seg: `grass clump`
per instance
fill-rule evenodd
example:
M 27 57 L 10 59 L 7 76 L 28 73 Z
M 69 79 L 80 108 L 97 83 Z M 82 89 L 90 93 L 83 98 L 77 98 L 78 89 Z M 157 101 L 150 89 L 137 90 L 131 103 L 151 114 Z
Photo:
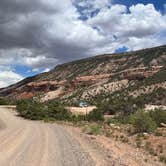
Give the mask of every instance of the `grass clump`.
M 159 156 L 160 163 L 161 162 L 166 163 L 166 156 L 160 155 L 162 156 Z
M 101 134 L 102 130 L 102 126 L 98 124 L 92 124 L 83 128 L 83 132 L 84 132 L 91 135 L 97 135 Z

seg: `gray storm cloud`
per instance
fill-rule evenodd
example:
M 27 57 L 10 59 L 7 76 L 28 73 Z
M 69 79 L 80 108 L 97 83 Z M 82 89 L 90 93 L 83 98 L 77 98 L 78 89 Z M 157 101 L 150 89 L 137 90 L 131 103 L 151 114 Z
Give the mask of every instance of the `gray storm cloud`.
M 94 4 L 89 0 L 84 2 L 77 0 L 46 0 L 48 1 L 40 0 L 1 0 L 0 5 L 0 65 L 7 59 L 12 60 L 5 65 L 10 65 L 13 63 L 27 65 L 33 68 L 48 67 L 52 67 L 59 63 L 69 61 L 96 54 L 112 52 L 119 47 L 126 45 L 130 50 L 144 47 L 141 42 L 145 43 L 145 41 L 152 41 L 148 46 L 160 45 L 164 42 L 160 40 L 156 36 L 154 39 L 152 35 L 156 34 L 166 28 L 166 16 L 155 10 L 154 6 L 152 4 L 147 5 L 139 4 L 128 9 L 131 13 L 127 13 L 126 5 L 113 5 L 107 9 L 107 6 L 110 0 L 104 0 L 104 5 L 98 0 L 94 0 Z M 88 8 L 88 13 L 96 9 L 100 8 L 100 12 L 92 18 L 90 17 L 86 20 L 80 20 L 81 12 L 76 6 L 77 3 L 85 8 L 91 5 L 91 8 Z M 112 37 L 115 35 L 119 38 L 116 40 Z
M 48 57 L 44 60 L 50 62 L 49 58 L 61 59 L 63 60 L 63 58 L 70 59 L 70 55 L 76 56 L 74 55 L 79 53 L 79 46 L 73 46 L 70 42 L 66 41 L 67 36 L 63 36 L 63 34 L 67 35 L 63 31 L 67 30 L 62 28 L 62 29 L 57 32 L 56 29 L 57 26 L 66 26 L 64 19 L 66 19 L 66 24 L 68 21 L 70 22 L 69 18 L 65 17 L 62 12 L 57 0 L 54 4 L 49 3 L 45 3 L 40 0 L 35 0 L 37 1 L 31 0 L 26 1 L 24 0 L 1 0 L 0 11 L 0 48 L 4 54 L 6 50 L 6 56 L 11 56 L 11 52 L 9 55 L 7 50 L 14 50 L 14 54 L 13 54 L 16 58 L 20 58 L 19 54 L 20 49 L 29 50 L 22 53 L 23 58 L 39 56 L 44 56 Z M 61 25 L 57 25 L 55 21 L 59 22 L 61 18 L 62 16 L 62 21 Z M 17 54 L 15 50 L 19 52 Z M 56 33 L 61 33 L 57 35 Z M 58 35 L 62 34 L 62 36 Z

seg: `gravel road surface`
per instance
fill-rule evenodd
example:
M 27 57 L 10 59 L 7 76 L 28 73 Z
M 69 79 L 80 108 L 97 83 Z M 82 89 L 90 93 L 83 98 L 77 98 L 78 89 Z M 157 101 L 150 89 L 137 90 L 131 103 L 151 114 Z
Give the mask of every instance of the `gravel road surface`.
M 89 154 L 82 147 L 74 137 L 63 127 L 61 125 L 51 124 L 35 121 L 28 121 L 16 116 L 16 112 L 5 108 L 0 108 L 0 166 L 91 166 L 95 165 Z

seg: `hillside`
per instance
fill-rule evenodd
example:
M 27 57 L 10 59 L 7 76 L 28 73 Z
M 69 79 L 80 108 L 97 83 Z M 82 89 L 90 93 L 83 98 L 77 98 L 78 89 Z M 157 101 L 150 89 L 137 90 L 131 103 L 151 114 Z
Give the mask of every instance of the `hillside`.
M 34 97 L 38 98 L 42 101 L 46 101 L 55 99 L 67 102 L 68 103 L 76 103 L 81 100 L 86 100 L 90 102 L 94 100 L 98 97 L 111 95 L 111 96 L 118 93 L 122 95 L 126 95 L 130 96 L 134 98 L 138 98 L 141 96 L 146 99 L 147 102 L 146 104 L 150 103 L 153 104 L 159 104 L 166 105 L 166 98 L 165 94 L 166 90 L 166 45 L 158 47 L 152 48 L 137 51 L 118 54 L 113 54 L 101 55 L 76 61 L 71 62 L 56 66 L 54 69 L 49 72 L 40 74 L 36 76 L 24 79 L 24 80 L 16 84 L 10 86 L 6 88 L 0 89 L 0 96 L 15 99 L 25 99 Z

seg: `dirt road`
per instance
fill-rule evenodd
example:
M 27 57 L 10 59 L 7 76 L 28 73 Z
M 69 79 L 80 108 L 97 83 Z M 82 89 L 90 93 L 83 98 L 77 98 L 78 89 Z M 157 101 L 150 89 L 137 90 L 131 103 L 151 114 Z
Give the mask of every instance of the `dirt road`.
M 75 139 L 65 128 L 59 125 L 42 123 L 43 122 L 30 121 L 17 117 L 15 112 L 4 108 L 0 108 L 0 166 L 90 166 L 95 165 L 90 156 L 81 146 Z
M 162 163 L 155 162 L 149 157 L 140 151 L 129 145 L 119 142 L 113 140 L 102 136 L 94 137 L 96 136 L 88 136 L 84 134 L 79 131 L 81 129 L 55 124 L 51 124 L 37 121 L 33 121 L 25 120 L 17 116 L 16 117 L 16 112 L 9 109 L 0 107 L 0 166 L 146 166 L 151 166 L 162 165 Z M 148 163 L 144 161 L 144 157 L 148 159 Z

